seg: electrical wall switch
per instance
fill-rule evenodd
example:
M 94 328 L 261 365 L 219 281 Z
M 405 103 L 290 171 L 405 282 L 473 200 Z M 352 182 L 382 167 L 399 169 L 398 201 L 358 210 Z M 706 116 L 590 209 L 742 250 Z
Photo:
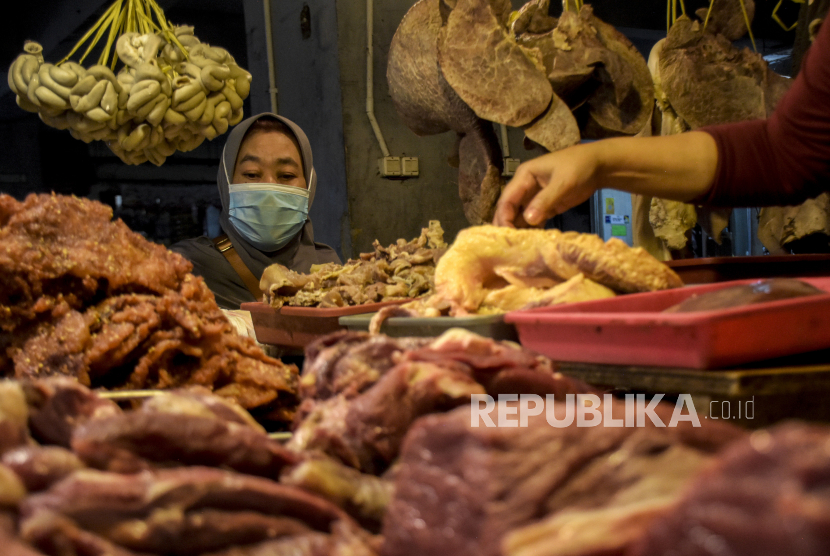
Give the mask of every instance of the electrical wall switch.
M 502 175 L 506 177 L 510 177 L 514 175 L 521 161 L 520 159 L 512 158 L 503 158 L 503 171 Z
M 402 165 L 402 171 L 401 175 L 404 177 L 417 177 L 419 174 L 419 159 L 416 157 L 401 157 Z
M 382 177 L 401 177 L 402 171 L 401 158 L 389 156 L 388 157 L 378 158 L 379 172 Z

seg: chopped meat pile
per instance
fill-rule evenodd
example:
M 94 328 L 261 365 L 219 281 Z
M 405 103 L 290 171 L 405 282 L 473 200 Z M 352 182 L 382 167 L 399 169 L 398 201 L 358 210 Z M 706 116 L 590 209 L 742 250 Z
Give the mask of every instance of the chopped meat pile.
M 446 248 L 440 223 L 433 219 L 417 239 L 407 242 L 402 239 L 387 247 L 382 247 L 376 239 L 373 253 L 363 253 L 358 260 L 350 260 L 344 265 L 332 263 L 312 266 L 310 274 L 300 274 L 278 264 L 267 267 L 262 276 L 260 287 L 265 292 L 272 307 L 292 306 L 329 308 L 363 304 L 398 299 L 408 299 L 431 293 L 433 289 L 433 276 L 436 263 Z
M 201 388 L 161 392 L 132 411 L 126 411 L 70 378 L 55 377 L 46 379 L 0 382 L 0 424 L 7 430 L 17 430 L 16 440 L 0 449 L 0 533 L 4 554 L 15 556 L 176 556 L 264 554 L 376 556 L 376 540 L 337 505 L 301 487 L 277 481 L 282 471 L 298 463 L 300 457 L 270 438 L 241 406 Z
M 85 386 L 119 389 L 164 388 L 201 384 L 250 408 L 268 405 L 283 405 L 294 398 L 297 369 L 265 355 L 253 340 L 238 335 L 216 304 L 203 280 L 190 274 L 191 266 L 184 258 L 133 233 L 121 220 L 113 221 L 111 209 L 97 201 L 54 195 L 29 195 L 23 203 L 0 194 L 0 336 L 0 375 L 29 378 L 57 375 L 75 376 Z

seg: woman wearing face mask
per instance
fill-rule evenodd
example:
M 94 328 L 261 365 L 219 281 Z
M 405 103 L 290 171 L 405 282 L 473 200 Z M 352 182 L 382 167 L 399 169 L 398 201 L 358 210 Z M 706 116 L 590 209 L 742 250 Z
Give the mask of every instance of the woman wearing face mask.
M 263 113 L 243 121 L 232 130 L 224 148 L 217 179 L 222 207 L 219 223 L 224 233 L 217 238 L 200 237 L 175 243 L 171 248 L 192 262 L 194 274 L 202 276 L 213 293 L 219 306 L 225 309 L 237 309 L 242 302 L 259 301 L 258 284 L 265 267 L 278 263 L 298 272 L 309 272 L 311 265 L 341 261 L 330 246 L 314 242 L 312 223 L 308 215 L 316 191 L 316 181 L 310 144 L 303 130 L 286 118 L 270 113 Z

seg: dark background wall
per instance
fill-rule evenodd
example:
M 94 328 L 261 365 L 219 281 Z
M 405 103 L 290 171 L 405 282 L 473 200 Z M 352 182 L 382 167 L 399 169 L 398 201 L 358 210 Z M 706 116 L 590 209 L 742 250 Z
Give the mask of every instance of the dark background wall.
M 346 258 L 371 249 L 373 239 L 386 244 L 398 238 L 413 238 L 430 219 L 440 219 L 450 240 L 466 224 L 457 193 L 456 171 L 446 162 L 454 141 L 452 133 L 419 138 L 400 122 L 389 98 L 385 75 L 387 51 L 396 27 L 414 0 L 374 0 L 373 46 L 375 114 L 392 155 L 420 157 L 420 177 L 406 180 L 390 180 L 379 177 L 376 160 L 382 155 L 366 115 L 366 0 L 269 0 L 272 21 L 278 112 L 300 123 L 311 139 L 320 186 L 312 211 L 317 239 L 335 247 Z M 162 166 L 126 166 L 98 141 L 88 145 L 41 123 L 37 117 L 18 108 L 4 79 L 0 84 L 0 190 L 20 198 L 31 192 L 51 191 L 86 196 L 116 205 L 116 196 L 121 197 L 118 213 L 132 228 L 165 245 L 206 232 L 219 204 L 214 178 L 225 136 L 206 143 L 190 153 L 176 153 Z M 193 25 L 200 40 L 227 48 L 254 76 L 251 94 L 245 103 L 245 115 L 271 110 L 263 4 L 261 0 L 159 0 L 172 23 Z M 0 39 L 0 66 L 6 71 L 27 38 L 43 43 L 46 61 L 58 62 L 109 5 L 109 0 L 58 0 L 18 3 L 15 18 L 5 18 Z M 665 3 L 657 0 L 630 2 L 598 0 L 593 3 L 597 15 L 624 31 L 644 54 L 665 32 Z M 754 27 L 760 51 L 765 54 L 786 50 L 793 42 L 793 33 L 785 34 L 769 17 L 775 2 L 759 1 Z M 511 156 L 525 160 L 541 153 L 523 149 L 520 130 L 510 129 L 509 136 Z M 780 15 L 786 22 L 795 21 L 798 6 L 787 1 Z M 704 5 L 687 3 L 687 11 Z M 524 1 L 512 0 L 517 9 Z
M 352 253 L 346 168 L 346 152 L 344 148 L 344 131 L 338 45 L 337 14 L 332 0 L 272 1 L 273 30 L 279 113 L 298 123 L 306 132 L 311 142 L 318 179 L 318 191 L 311 212 L 315 230 L 315 238 L 328 244 L 347 257 Z

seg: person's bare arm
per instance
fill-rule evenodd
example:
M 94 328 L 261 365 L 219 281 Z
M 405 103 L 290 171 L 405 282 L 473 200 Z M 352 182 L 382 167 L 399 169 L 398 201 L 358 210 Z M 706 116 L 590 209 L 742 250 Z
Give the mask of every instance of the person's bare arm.
M 608 188 L 680 201 L 688 201 L 705 193 L 712 184 L 717 167 L 718 151 L 714 139 L 706 132 L 690 132 L 681 134 L 661 137 L 617 138 L 582 144 L 542 156 L 521 164 L 499 199 L 493 224 L 515 227 L 542 225 L 546 220 L 588 199 L 597 189 Z

